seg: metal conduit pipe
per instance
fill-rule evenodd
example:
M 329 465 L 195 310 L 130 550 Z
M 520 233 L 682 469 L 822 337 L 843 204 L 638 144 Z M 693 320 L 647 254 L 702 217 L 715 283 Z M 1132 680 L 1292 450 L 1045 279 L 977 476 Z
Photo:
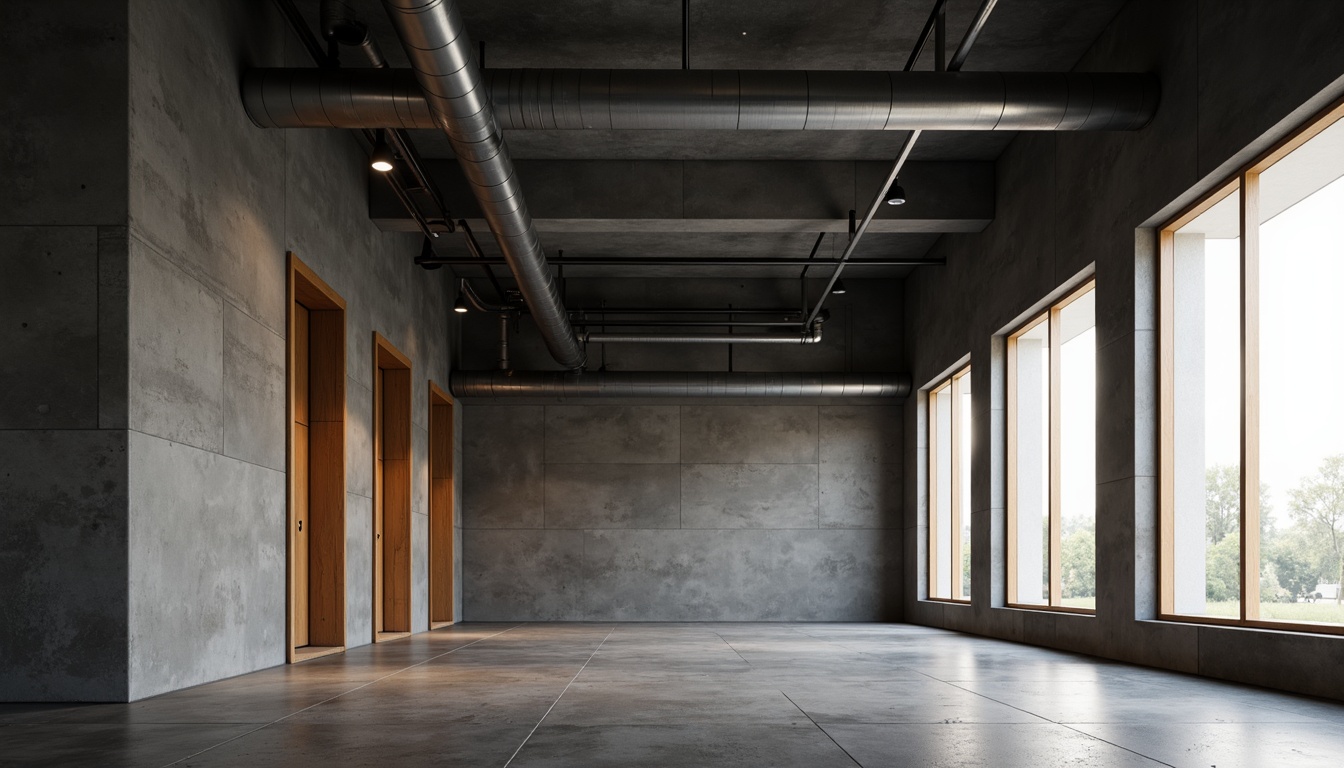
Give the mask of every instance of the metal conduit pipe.
M 738 344 L 780 344 L 803 345 L 819 343 L 822 339 L 822 331 L 819 326 L 800 334 L 762 333 L 739 334 L 645 334 L 606 332 L 582 332 L 579 337 L 586 343 L 715 343 Z M 620 326 L 620 321 L 607 321 L 606 324 Z
M 531 216 L 524 199 L 508 152 L 459 10 L 453 0 L 382 0 L 411 64 L 415 78 L 437 126 L 445 133 L 546 344 L 555 360 L 569 369 L 582 369 L 586 358 L 566 314 L 555 281 L 551 275 Z
M 872 373 L 616 372 L 488 371 L 457 371 L 450 373 L 450 391 L 456 397 L 508 398 L 515 397 L 579 398 L 642 397 L 698 398 L 719 397 L 792 398 L 832 397 L 906 397 L 911 392 L 911 378 L 908 374 Z
M 1147 125 L 1155 113 L 1161 92 L 1155 74 L 1065 73 L 639 70 L 493 69 L 483 75 L 501 129 L 884 130 L 1052 131 L 1135 130 Z M 244 73 L 243 96 L 248 115 L 261 127 L 434 128 L 438 126 L 411 70 L 254 69 Z M 486 110 L 488 101 L 476 96 Z

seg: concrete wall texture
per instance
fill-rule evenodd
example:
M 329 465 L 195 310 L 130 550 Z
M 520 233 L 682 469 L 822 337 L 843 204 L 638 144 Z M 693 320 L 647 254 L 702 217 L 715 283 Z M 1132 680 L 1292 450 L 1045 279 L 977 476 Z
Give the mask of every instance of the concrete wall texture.
M 1338 638 L 1155 621 L 1157 536 L 1155 244 L 1154 228 L 1344 91 L 1344 4 L 1319 0 L 1267 3 L 1131 0 L 1078 65 L 1079 70 L 1158 72 L 1164 86 L 1160 113 L 1145 131 L 1121 134 L 1020 134 L 996 163 L 995 219 L 983 233 L 945 235 L 933 251 L 948 263 L 901 280 L 853 280 L 816 348 L 611 346 L 605 353 L 610 370 L 912 371 L 917 386 L 931 383 L 963 359 L 972 361 L 975 423 L 972 468 L 973 604 L 966 606 L 925 601 L 927 507 L 923 396 L 899 404 L 819 402 L 479 402 L 459 408 L 458 603 L 465 619 L 736 620 L 905 620 L 1335 698 L 1344 687 L 1344 645 Z M 347 300 L 347 645 L 371 640 L 371 332 L 380 332 L 414 361 L 415 403 L 427 405 L 427 379 L 445 384 L 451 367 L 493 368 L 497 330 L 488 317 L 465 320 L 463 349 L 455 350 L 450 276 L 414 268 L 415 236 L 380 232 L 369 219 L 363 151 L 346 132 L 260 130 L 239 108 L 237 74 L 247 66 L 310 65 L 270 0 L 84 0 L 78 3 L 0 3 L 0 24 L 21 76 L 8 79 L 0 113 L 7 182 L 0 185 L 0 569 L 0 698 L 8 700 L 129 700 L 282 663 L 285 657 L 285 251 L 294 251 Z M 1087 274 L 1097 277 L 1098 386 L 1097 517 L 1099 612 L 1093 617 L 1004 608 L 1004 334 Z M 796 281 L 700 279 L 570 279 L 568 304 L 795 306 Z M 426 407 L 415 407 L 414 629 L 426 629 Z M 527 320 L 512 340 L 516 368 L 553 367 Z
M 701 621 L 715 620 L 890 621 L 900 615 L 901 413 L 897 405 L 474 405 L 466 408 L 464 432 L 464 619 L 477 621 L 554 620 Z
M 16 159 L 12 179 L 0 189 L 4 386 L 0 391 L 0 488 L 5 524 L 0 543 L 0 580 L 15 587 L 0 604 L 0 697 L 9 700 L 122 700 L 140 698 L 285 662 L 286 648 L 286 251 L 294 251 L 347 300 L 347 646 L 371 642 L 372 482 L 371 477 L 372 331 L 381 332 L 414 362 L 414 422 L 413 629 L 427 629 L 427 379 L 447 385 L 451 335 L 446 324 L 453 295 L 448 277 L 414 267 L 418 238 L 379 232 L 367 218 L 365 156 L 351 135 L 337 132 L 269 132 L 254 127 L 239 107 L 237 75 L 245 66 L 309 65 L 274 4 L 265 0 L 196 2 L 82 2 L 78 12 L 38 3 L 4 4 L 5 28 L 23 29 L 18 98 L 5 101 L 7 155 Z
M 906 516 L 906 620 L 1256 684 L 1336 697 L 1344 690 L 1344 644 L 1331 637 L 1156 621 L 1157 473 L 1156 227 L 1344 92 L 1344 50 L 1335 42 L 1344 26 L 1344 4 L 1302 0 L 1284 3 L 1222 3 L 1215 0 L 1135 0 L 1125 7 L 1077 66 L 1081 71 L 1153 71 L 1162 77 L 1162 104 L 1152 124 L 1142 132 L 1119 134 L 1020 134 L 998 162 L 997 219 L 980 235 L 945 235 L 933 252 L 948 258 L 946 269 L 920 271 L 907 282 L 907 325 L 915 386 L 926 386 L 968 354 L 973 367 L 974 433 L 972 484 L 973 605 L 927 602 L 927 522 L 925 397 L 911 397 L 906 403 Z M 1097 460 L 1097 616 L 1091 617 L 1005 608 L 1005 333 L 1046 305 L 1057 292 L 1088 272 L 1096 274 L 1098 371 Z

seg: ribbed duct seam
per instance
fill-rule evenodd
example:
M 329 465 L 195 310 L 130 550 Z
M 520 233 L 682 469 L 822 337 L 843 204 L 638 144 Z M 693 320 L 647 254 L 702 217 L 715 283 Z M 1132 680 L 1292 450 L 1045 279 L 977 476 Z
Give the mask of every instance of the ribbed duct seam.
M 445 102 L 475 118 L 490 108 L 482 95 L 490 93 L 498 130 L 874 130 L 1061 131 L 1136 130 L 1146 125 L 1156 112 L 1160 91 L 1157 77 L 1149 74 L 1059 73 L 500 69 L 487 71 L 468 93 L 436 76 L 429 80 Z M 243 100 L 252 120 L 263 127 L 306 127 L 431 129 L 439 126 L 418 84 L 415 70 L 258 69 L 244 73 Z M 485 134 L 475 119 L 470 126 L 449 127 L 450 137 L 477 143 Z M 491 155 L 473 155 L 480 162 Z
M 604 372 L 492 371 L 453 371 L 450 376 L 450 392 L 457 398 L 480 398 L 542 397 L 547 398 L 763 398 L 767 399 L 876 397 L 881 398 L 907 397 L 911 390 L 911 378 L 907 374 L 873 373 Z

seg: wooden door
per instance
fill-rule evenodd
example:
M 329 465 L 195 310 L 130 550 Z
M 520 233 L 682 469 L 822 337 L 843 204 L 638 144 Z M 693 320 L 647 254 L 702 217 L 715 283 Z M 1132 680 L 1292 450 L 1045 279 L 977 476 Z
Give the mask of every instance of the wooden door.
M 430 597 L 430 627 L 435 628 L 454 622 L 454 438 L 453 405 L 449 396 L 431 381 L 429 385 L 430 395 L 429 431 L 430 495 L 429 587 Z
M 293 448 L 294 482 L 293 544 L 293 645 L 299 647 L 309 645 L 310 609 L 310 554 L 309 535 L 311 528 L 309 520 L 310 496 L 310 360 L 310 314 L 307 308 L 296 302 L 294 308 L 294 403 Z
M 411 484 L 412 480 L 411 391 L 411 362 L 384 338 L 374 333 L 374 426 L 373 623 L 375 641 L 399 636 L 411 630 Z

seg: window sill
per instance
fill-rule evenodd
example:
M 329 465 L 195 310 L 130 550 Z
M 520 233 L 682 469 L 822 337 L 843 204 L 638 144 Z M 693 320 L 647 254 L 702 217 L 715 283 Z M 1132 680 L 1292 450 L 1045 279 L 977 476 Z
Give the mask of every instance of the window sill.
M 1096 614 L 1096 609 L 1074 608 L 1075 607 L 1041 605 L 1019 604 L 1008 603 L 1004 607 L 1008 609 L 1014 610 L 1053 614 L 1072 615 L 1095 618 Z
M 1309 634 L 1338 637 L 1344 634 L 1344 625 L 1330 625 L 1260 620 L 1244 620 L 1219 617 L 1209 617 L 1170 615 L 1163 614 L 1151 621 L 1189 625 L 1260 631 L 1273 631 L 1297 634 Z

